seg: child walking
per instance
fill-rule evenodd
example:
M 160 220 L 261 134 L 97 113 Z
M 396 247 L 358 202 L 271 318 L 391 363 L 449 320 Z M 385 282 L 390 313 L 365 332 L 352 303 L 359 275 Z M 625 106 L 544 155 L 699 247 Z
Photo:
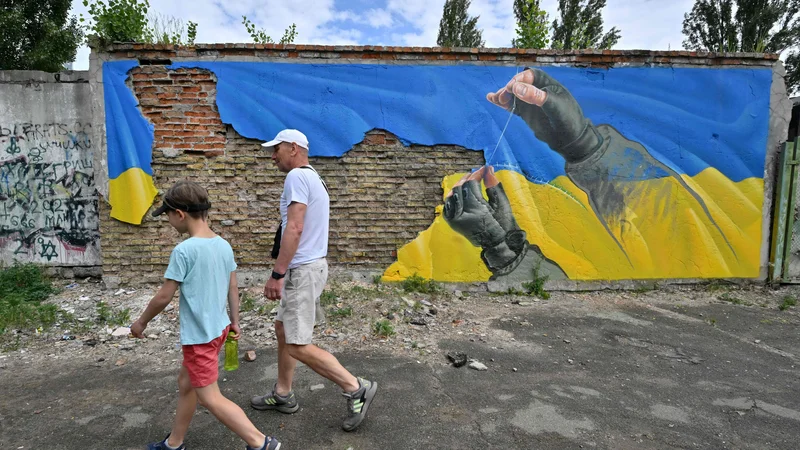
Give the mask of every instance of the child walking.
M 132 335 L 142 339 L 148 323 L 170 303 L 176 291 L 180 286 L 180 332 L 183 351 L 183 363 L 178 377 L 179 393 L 177 412 L 171 432 L 162 442 L 148 444 L 148 450 L 185 450 L 184 439 L 198 403 L 206 408 L 221 422 L 245 441 L 249 450 L 279 450 L 281 445 L 278 441 L 259 432 L 240 407 L 223 396 L 218 387 L 218 354 L 230 331 L 235 333 L 235 340 L 240 338 L 238 289 L 233 251 L 228 242 L 213 232 L 208 225 L 207 218 L 210 205 L 206 190 L 198 184 L 188 181 L 182 181 L 175 184 L 165 195 L 162 206 L 153 212 L 154 217 L 166 212 L 170 225 L 180 233 L 188 233 L 190 237 L 173 248 L 165 275 L 165 282 L 142 314 L 131 326 Z M 230 310 L 226 314 L 226 303 Z

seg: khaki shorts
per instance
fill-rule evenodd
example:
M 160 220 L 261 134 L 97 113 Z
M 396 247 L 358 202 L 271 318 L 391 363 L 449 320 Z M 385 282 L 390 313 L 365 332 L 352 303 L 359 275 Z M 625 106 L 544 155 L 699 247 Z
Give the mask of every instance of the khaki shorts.
M 320 296 L 324 289 L 328 274 L 328 265 L 325 257 L 293 269 L 289 269 L 284 280 L 284 288 L 277 314 L 276 320 L 282 322 L 284 327 L 286 343 L 300 345 L 311 344 L 315 322 L 323 320 L 321 307 L 319 303 Z

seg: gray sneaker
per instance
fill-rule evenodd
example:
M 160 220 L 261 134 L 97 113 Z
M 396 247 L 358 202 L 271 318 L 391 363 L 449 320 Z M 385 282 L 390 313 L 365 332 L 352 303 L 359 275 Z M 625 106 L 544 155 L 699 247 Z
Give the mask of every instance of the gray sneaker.
M 294 413 L 299 409 L 299 405 L 296 399 L 294 392 L 290 391 L 288 395 L 284 397 L 280 396 L 276 393 L 276 388 L 277 384 L 275 384 L 271 392 L 263 396 L 254 396 L 251 400 L 251 405 L 254 409 L 263 410 L 276 410 L 283 413 Z
M 344 421 L 342 427 L 346 431 L 351 431 L 357 428 L 366 416 L 367 411 L 376 393 L 378 386 L 376 382 L 372 382 L 362 378 L 358 378 L 360 387 L 356 392 L 341 394 L 347 398 L 348 416 Z

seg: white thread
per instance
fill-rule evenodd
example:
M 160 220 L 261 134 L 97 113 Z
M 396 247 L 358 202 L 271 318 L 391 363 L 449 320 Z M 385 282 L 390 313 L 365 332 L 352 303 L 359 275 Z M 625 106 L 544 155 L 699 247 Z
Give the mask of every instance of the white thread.
M 503 138 L 514 112 L 516 104 L 516 95 L 512 92 L 510 92 L 513 98 L 512 108 L 509 112 L 509 116 L 494 149 L 488 158 L 486 158 L 485 163 L 488 165 L 492 159 L 498 148 Z M 514 79 L 519 73 L 519 67 L 516 68 L 516 73 Z

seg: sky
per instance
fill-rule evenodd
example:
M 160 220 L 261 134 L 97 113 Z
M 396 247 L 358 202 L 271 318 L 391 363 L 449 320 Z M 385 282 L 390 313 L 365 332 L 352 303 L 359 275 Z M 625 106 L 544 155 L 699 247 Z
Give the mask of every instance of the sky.
M 295 44 L 421 46 L 435 46 L 444 0 L 238 0 L 226 2 L 219 0 L 150 0 L 150 12 L 199 23 L 196 43 L 236 43 L 253 42 L 241 21 L 244 15 L 276 40 L 281 37 L 285 28 L 295 22 L 297 29 Z M 695 0 L 609 0 L 603 14 L 606 30 L 615 25 L 622 33 L 621 39 L 614 49 L 629 49 L 676 50 L 682 48 L 683 36 L 681 32 L 683 15 L 691 9 Z M 472 0 L 468 14 L 479 17 L 478 23 L 487 47 L 509 47 L 514 34 L 513 0 Z M 78 71 L 88 69 L 89 48 L 83 46 L 78 52 L 73 68 Z M 550 22 L 557 16 L 557 0 L 542 0 L 542 6 L 549 13 Z M 72 14 L 78 16 L 87 12 L 81 0 L 73 0 Z

